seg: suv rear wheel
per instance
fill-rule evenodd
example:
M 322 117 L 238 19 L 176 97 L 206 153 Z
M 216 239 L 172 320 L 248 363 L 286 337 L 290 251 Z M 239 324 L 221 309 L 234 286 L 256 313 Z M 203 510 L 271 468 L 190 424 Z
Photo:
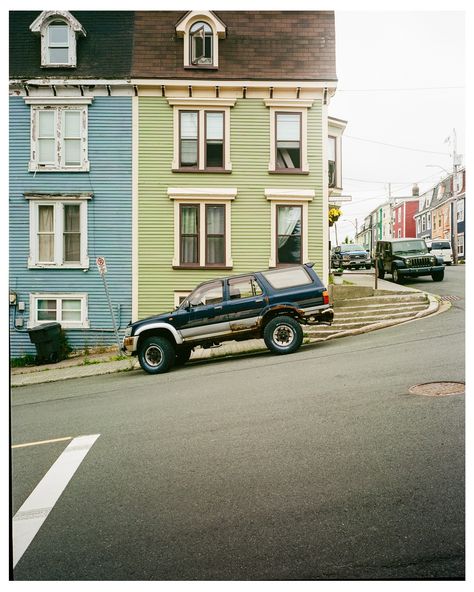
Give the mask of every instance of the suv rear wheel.
M 159 336 L 152 336 L 145 339 L 139 347 L 138 354 L 138 359 L 142 369 L 151 374 L 155 374 L 167 372 L 171 367 L 175 360 L 175 349 L 167 338 Z
M 286 354 L 295 352 L 300 346 L 303 340 L 303 331 L 299 323 L 291 317 L 285 316 L 278 316 L 269 321 L 264 330 L 264 341 L 269 350 L 278 354 Z

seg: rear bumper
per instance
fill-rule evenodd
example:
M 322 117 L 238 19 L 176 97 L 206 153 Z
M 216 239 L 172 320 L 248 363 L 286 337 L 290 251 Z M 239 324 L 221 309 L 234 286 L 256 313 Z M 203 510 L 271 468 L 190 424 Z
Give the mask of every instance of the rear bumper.
M 321 307 L 315 307 L 304 312 L 304 321 L 308 324 L 329 324 L 329 325 L 333 322 L 334 312 L 330 305 L 325 305 Z

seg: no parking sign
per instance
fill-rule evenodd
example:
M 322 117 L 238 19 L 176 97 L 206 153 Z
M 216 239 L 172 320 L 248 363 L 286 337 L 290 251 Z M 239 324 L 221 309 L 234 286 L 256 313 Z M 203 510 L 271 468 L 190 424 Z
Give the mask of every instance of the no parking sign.
M 96 258 L 96 263 L 98 270 L 101 275 L 104 275 L 107 271 L 106 261 L 104 257 L 99 256 L 99 257 Z

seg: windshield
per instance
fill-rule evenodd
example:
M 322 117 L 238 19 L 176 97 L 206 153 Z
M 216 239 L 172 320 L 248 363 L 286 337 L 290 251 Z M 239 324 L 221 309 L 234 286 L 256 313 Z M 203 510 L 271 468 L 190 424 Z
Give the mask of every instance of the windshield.
M 397 242 L 392 243 L 392 253 L 404 254 L 419 253 L 423 254 L 428 253 L 428 249 L 424 240 L 409 240 L 405 241 Z
M 437 242 L 432 242 L 431 247 L 433 249 L 451 249 L 451 245 L 450 245 L 449 241 L 435 241 Z
M 363 246 L 356 244 L 343 244 L 345 245 L 341 245 L 341 252 L 361 251 L 365 251 L 366 250 Z

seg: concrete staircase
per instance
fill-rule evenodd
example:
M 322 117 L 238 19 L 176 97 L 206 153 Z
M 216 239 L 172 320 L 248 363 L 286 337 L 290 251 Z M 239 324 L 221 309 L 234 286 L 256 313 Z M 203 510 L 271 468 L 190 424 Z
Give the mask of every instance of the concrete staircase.
M 423 315 L 424 311 L 428 311 L 430 304 L 429 298 L 422 292 L 409 292 L 376 290 L 366 289 L 361 293 L 360 287 L 350 291 L 346 290 L 337 297 L 337 293 L 333 292 L 334 321 L 331 326 L 317 325 L 304 327 L 305 337 L 315 340 L 321 340 L 344 335 L 347 332 L 360 333 L 409 320 Z

